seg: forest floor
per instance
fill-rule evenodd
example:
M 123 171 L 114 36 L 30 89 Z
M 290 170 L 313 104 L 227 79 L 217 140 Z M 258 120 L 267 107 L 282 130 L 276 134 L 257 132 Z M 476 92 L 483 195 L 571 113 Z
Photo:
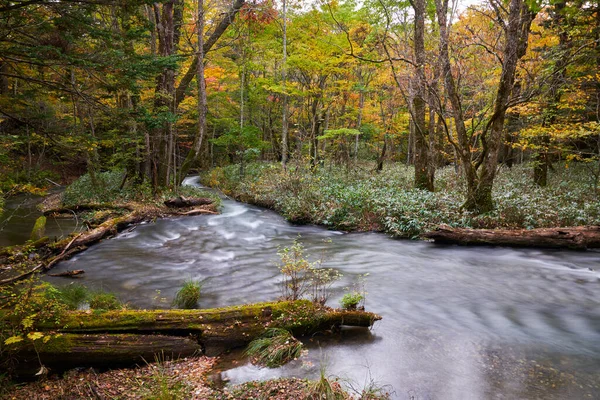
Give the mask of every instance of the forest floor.
M 57 399 L 70 400 L 131 399 L 190 400 L 227 400 L 256 399 L 295 400 L 319 398 L 318 382 L 295 378 L 283 378 L 265 381 L 253 381 L 238 385 L 223 387 L 214 377 L 219 375 L 213 371 L 218 358 L 203 357 L 186 358 L 181 360 L 154 363 L 135 368 L 110 370 L 105 372 L 98 372 L 92 369 L 78 370 L 71 370 L 62 377 L 53 376 L 39 381 L 7 386 L 0 393 L 0 400 L 53 400 Z M 336 399 L 352 399 L 350 395 L 344 391 L 336 381 L 327 381 L 337 395 Z M 387 398 L 383 393 L 368 399 L 382 399 Z

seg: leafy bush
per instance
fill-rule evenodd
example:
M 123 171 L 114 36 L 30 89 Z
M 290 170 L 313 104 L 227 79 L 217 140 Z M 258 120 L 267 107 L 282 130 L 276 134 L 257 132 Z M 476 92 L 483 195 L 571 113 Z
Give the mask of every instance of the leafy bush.
M 290 332 L 284 329 L 276 328 L 270 328 L 260 337 L 249 343 L 246 354 L 251 357 L 253 363 L 259 365 L 274 368 L 278 367 L 300 356 L 302 351 L 302 343 L 292 336 Z
M 192 279 L 185 281 L 181 289 L 178 290 L 175 297 L 173 301 L 173 306 L 177 308 L 186 309 L 192 309 L 197 308 L 201 293 L 202 284 Z
M 313 302 L 324 304 L 327 300 L 329 296 L 329 290 L 334 281 L 339 279 L 342 275 L 338 271 L 321 267 L 324 261 L 325 253 L 323 252 L 317 261 L 311 262 L 305 257 L 305 248 L 299 240 L 295 239 L 292 246 L 283 248 L 278 251 L 280 259 L 279 268 L 284 278 L 282 282 L 283 298 L 287 300 L 298 300 L 308 293 L 310 293 Z
M 364 295 L 358 292 L 352 292 L 350 293 L 346 293 L 342 298 L 340 301 L 342 308 L 349 310 L 355 310 L 360 303 L 364 300 Z

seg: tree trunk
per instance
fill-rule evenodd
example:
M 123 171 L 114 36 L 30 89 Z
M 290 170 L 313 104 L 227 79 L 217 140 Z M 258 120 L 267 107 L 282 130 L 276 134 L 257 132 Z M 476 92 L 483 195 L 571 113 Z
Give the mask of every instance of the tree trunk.
M 558 59 L 554 66 L 549 90 L 550 103 L 547 109 L 548 116 L 544 119 L 543 126 L 550 125 L 555 123 L 561 97 L 561 88 L 564 84 L 565 70 L 569 62 L 570 56 L 568 50 L 570 43 L 568 32 L 565 26 L 565 19 L 564 12 L 566 5 L 565 0 L 560 0 L 553 4 L 552 17 L 552 24 L 554 29 L 558 30 L 559 44 L 558 48 L 560 52 Z M 548 169 L 550 162 L 549 154 L 550 138 L 548 134 L 543 134 L 537 140 L 537 151 L 534 157 L 534 170 L 533 168 L 534 181 L 537 185 L 543 187 L 547 186 Z
M 468 199 L 465 208 L 481 213 L 491 211 L 494 207 L 492 196 L 492 190 L 498 162 L 498 155 L 504 133 L 504 123 L 507 110 L 510 104 L 510 100 L 513 89 L 518 61 L 525 55 L 527 49 L 530 27 L 536 13 L 530 10 L 528 3 L 524 0 L 511 0 L 509 5 L 508 22 L 506 27 L 504 48 L 502 53 L 503 57 L 502 71 L 494 105 L 494 111 L 489 123 L 489 135 L 484 131 L 482 138 L 482 162 L 477 186 L 472 198 Z
M 78 367 L 112 368 L 122 366 L 131 366 L 155 361 L 158 356 L 161 360 L 176 359 L 202 353 L 202 347 L 194 337 L 184 337 L 157 335 L 118 334 L 63 334 L 51 336 L 47 343 L 26 341 L 14 355 L 15 359 L 14 368 L 11 372 L 21 378 L 32 377 L 40 367 L 40 363 L 53 372 L 64 371 Z
M 197 73 L 196 77 L 198 90 L 198 131 L 194 139 L 192 146 L 187 155 L 180 169 L 177 183 L 180 184 L 187 174 L 192 166 L 197 160 L 201 150 L 206 130 L 207 102 L 204 61 L 204 27 L 205 23 L 204 10 L 204 0 L 198 0 L 197 5 L 197 53 L 196 57 L 199 61 L 197 64 Z
M 282 166 L 285 170 L 288 159 L 288 107 L 287 83 L 287 1 L 283 0 L 282 26 L 283 30 L 283 48 L 282 71 L 283 96 L 282 103 L 282 126 L 281 149 L 281 160 Z
M 170 166 L 172 161 L 170 148 L 173 142 L 173 124 L 172 119 L 176 112 L 175 103 L 175 68 L 166 66 L 157 78 L 154 97 L 154 111 L 157 117 L 163 119 L 157 128 L 153 129 L 154 138 L 151 142 L 152 150 L 152 182 L 155 188 L 169 185 Z M 161 4 L 153 3 L 154 16 L 158 41 L 158 55 L 165 58 L 174 56 L 177 51 L 183 15 L 183 2 L 179 0 L 171 0 Z
M 600 248 L 600 226 L 588 226 L 561 228 L 543 228 L 528 230 L 523 229 L 515 230 L 483 230 L 459 228 L 454 228 L 443 226 L 434 231 L 423 234 L 423 238 L 432 239 L 437 243 L 442 243 L 468 245 L 492 245 L 522 247 L 562 248 L 582 250 L 594 248 Z
M 424 71 L 426 59 L 424 38 L 425 28 L 425 0 L 415 0 L 412 2 L 415 14 L 414 17 L 414 50 L 416 74 L 415 81 L 415 92 L 412 103 L 412 118 L 414 126 L 414 165 L 415 169 L 414 176 L 414 184 L 416 188 L 430 191 L 434 190 L 433 176 L 430 172 L 430 166 L 428 152 L 428 143 L 427 130 L 425 121 L 426 111 L 426 90 L 425 73 Z

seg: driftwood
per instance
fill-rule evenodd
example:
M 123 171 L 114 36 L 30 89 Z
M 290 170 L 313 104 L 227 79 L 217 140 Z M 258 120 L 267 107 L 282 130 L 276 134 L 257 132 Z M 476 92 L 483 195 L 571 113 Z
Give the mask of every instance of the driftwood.
M 179 197 L 172 198 L 165 201 L 164 202 L 165 205 L 172 208 L 193 207 L 203 205 L 209 205 L 214 203 L 214 200 L 209 198 L 189 198 L 182 196 L 177 196 Z
M 86 272 L 83 270 L 68 270 L 63 272 L 54 274 L 48 274 L 48 276 L 57 277 L 71 277 L 80 275 Z
M 600 248 L 600 226 L 586 226 L 562 228 L 543 228 L 527 230 L 522 229 L 516 230 L 493 230 L 454 228 L 443 226 L 434 231 L 423 234 L 422 237 L 433 240 L 437 243 L 468 245 L 489 245 L 525 247 L 563 248 L 581 250 L 596 248 Z
M 203 208 L 194 208 L 188 211 L 183 212 L 179 212 L 177 215 L 187 216 L 205 214 L 215 215 L 219 213 L 218 212 L 211 210 Z
M 93 313 L 82 311 L 65 313 L 60 320 L 36 325 L 35 329 L 51 337 L 46 343 L 38 338 L 35 348 L 43 364 L 51 368 L 62 369 L 78 366 L 97 366 L 134 364 L 142 358 L 152 362 L 154 353 L 184 356 L 203 349 L 212 354 L 228 349 L 242 346 L 259 336 L 269 327 L 278 327 L 288 329 L 296 335 L 314 334 L 319 331 L 329 331 L 342 325 L 364 327 L 369 327 L 382 317 L 371 312 L 338 310 L 317 305 L 305 300 L 291 302 L 264 303 L 205 310 L 128 310 Z M 27 370 L 20 369 L 21 373 L 34 373 L 39 367 L 39 363 L 32 366 L 28 362 L 32 357 L 30 340 L 8 346 L 9 355 L 29 366 Z M 0 311 L 0 320 L 12 318 L 10 313 Z

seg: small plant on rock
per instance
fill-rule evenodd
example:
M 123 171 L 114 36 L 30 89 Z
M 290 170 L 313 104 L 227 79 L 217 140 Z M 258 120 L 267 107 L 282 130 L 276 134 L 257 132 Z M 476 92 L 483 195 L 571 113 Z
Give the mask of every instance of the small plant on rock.
M 340 303 L 342 307 L 343 308 L 347 310 L 356 310 L 359 304 L 364 300 L 364 296 L 360 293 L 356 292 L 350 292 L 352 293 L 347 293 L 341 298 Z
M 194 309 L 198 307 L 198 303 L 200 298 L 202 285 L 200 282 L 199 282 L 192 279 L 185 281 L 181 289 L 178 290 L 174 299 L 173 304 L 174 307 L 184 309 Z

